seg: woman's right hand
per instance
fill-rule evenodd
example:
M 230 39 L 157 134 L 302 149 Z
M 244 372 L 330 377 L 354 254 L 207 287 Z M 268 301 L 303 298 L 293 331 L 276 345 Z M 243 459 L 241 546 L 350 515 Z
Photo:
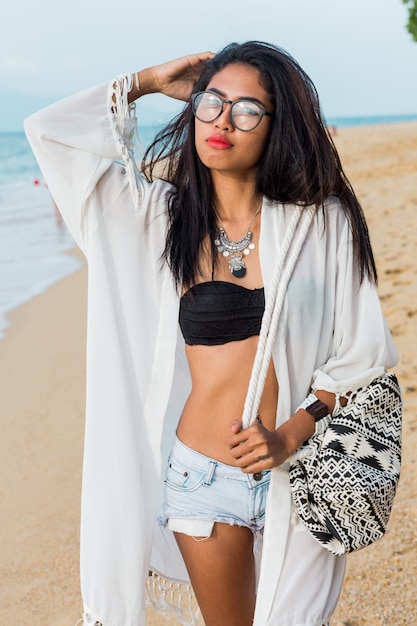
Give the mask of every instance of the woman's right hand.
M 192 92 L 195 83 L 202 71 L 206 62 L 215 56 L 211 51 L 184 56 L 171 61 L 142 70 L 138 74 L 139 84 L 140 86 L 138 92 L 135 79 L 133 82 L 132 95 L 134 99 L 143 95 L 151 93 L 161 93 L 172 98 L 184 101 L 188 101 Z

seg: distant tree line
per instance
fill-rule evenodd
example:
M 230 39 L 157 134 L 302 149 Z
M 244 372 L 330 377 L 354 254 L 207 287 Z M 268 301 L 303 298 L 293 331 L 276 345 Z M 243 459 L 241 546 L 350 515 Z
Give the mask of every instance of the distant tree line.
M 407 29 L 412 36 L 413 40 L 417 42 L 417 0 L 403 0 L 404 4 L 408 5 L 408 18 Z

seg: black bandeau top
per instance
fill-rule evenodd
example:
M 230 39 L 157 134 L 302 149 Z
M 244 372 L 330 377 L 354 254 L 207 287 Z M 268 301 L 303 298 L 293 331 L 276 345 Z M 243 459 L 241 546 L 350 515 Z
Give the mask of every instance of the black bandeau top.
M 179 323 L 186 345 L 221 345 L 233 341 L 242 340 L 252 336 L 259 335 L 265 304 L 264 289 L 248 289 L 239 285 L 223 281 L 212 281 L 196 284 L 181 296 L 179 318 Z

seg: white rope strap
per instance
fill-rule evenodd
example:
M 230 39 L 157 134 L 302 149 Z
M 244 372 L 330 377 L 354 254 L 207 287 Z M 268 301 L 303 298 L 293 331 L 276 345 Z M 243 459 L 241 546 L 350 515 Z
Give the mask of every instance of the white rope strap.
M 266 347 L 267 342 L 274 314 L 275 306 L 277 301 L 276 296 L 282 277 L 283 267 L 297 227 L 301 217 L 301 209 L 297 209 L 288 226 L 281 248 L 280 254 L 273 275 L 263 317 L 256 355 L 254 361 L 242 419 L 242 426 L 246 427 L 255 420 L 257 413 L 255 399 L 259 385 L 263 386 L 260 380 Z M 275 315 L 279 315 L 279 311 Z
M 291 276 L 305 240 L 314 214 L 314 209 L 300 209 L 296 211 L 287 229 L 279 257 L 272 280 L 266 304 L 256 353 L 242 418 L 243 429 L 247 427 L 254 422 L 257 416 L 269 365 L 288 282 Z M 288 259 L 287 255 L 294 239 L 299 221 L 301 223 L 294 246 Z

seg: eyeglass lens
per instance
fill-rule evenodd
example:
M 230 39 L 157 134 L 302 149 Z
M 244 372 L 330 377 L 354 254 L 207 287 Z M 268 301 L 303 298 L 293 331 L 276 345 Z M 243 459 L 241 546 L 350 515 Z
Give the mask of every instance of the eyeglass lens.
M 241 130 L 252 130 L 258 125 L 263 115 L 262 109 L 255 103 L 249 100 L 238 100 L 231 105 L 231 117 L 234 127 Z M 224 107 L 223 100 L 218 96 L 209 92 L 203 92 L 196 95 L 194 102 L 194 113 L 199 120 L 203 122 L 211 122 L 220 116 Z

